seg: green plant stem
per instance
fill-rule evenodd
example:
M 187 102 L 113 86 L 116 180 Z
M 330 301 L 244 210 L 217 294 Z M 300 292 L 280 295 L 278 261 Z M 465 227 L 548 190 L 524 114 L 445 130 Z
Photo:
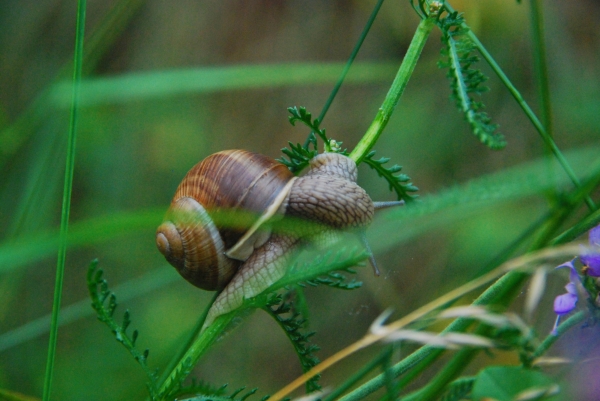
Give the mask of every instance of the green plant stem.
M 464 369 L 472 360 L 476 356 L 477 352 L 470 349 L 465 349 L 458 352 L 452 360 L 446 365 L 444 369 L 431 380 L 430 380 L 426 386 L 405 397 L 401 398 L 402 401 L 423 401 L 435 399 L 445 390 L 447 384 L 455 379 L 460 371 Z
M 522 96 L 490 54 L 472 31 L 469 28 L 467 34 L 480 53 L 512 95 L 540 135 L 543 141 L 553 154 L 567 175 L 576 187 L 580 187 L 581 185 L 579 180 L 562 153 L 552 138 Z M 589 209 L 592 211 L 596 210 L 596 206 L 592 199 L 588 196 L 585 201 Z M 455 12 L 448 2 L 445 3 L 446 9 L 450 12 Z
M 385 128 L 412 74 L 424 46 L 435 24 L 435 17 L 431 17 L 421 20 L 413 37 L 403 61 L 382 105 L 379 109 L 374 120 L 361 140 L 350 154 L 349 157 L 359 164 L 372 148 Z
M 398 363 L 393 368 L 393 372 L 397 376 L 409 373 L 399 381 L 401 387 L 408 385 L 416 376 L 429 367 L 431 363 L 443 354 L 445 350 L 428 346 L 424 346 L 419 349 Z M 482 270 L 486 272 L 499 265 L 505 262 L 515 250 L 529 238 L 535 234 L 536 232 L 552 214 L 547 214 L 539 220 L 533 223 L 524 233 L 489 262 Z M 342 398 L 345 401 L 359 399 L 377 390 L 384 385 L 383 376 L 381 375 L 374 378 L 357 389 L 356 389 L 358 396 L 354 398 L 353 393 L 349 393 L 346 397 Z M 474 303 L 474 305 L 486 305 L 493 301 L 488 296 L 497 292 L 496 287 L 504 285 L 509 279 L 504 277 L 482 294 Z M 454 332 L 465 331 L 469 326 L 471 322 L 464 319 L 457 319 L 448 326 L 443 332 Z
M 541 104 L 540 111 L 542 121 L 549 136 L 553 138 L 552 117 L 552 112 L 549 85 L 547 62 L 547 55 L 544 37 L 543 8 L 542 4 L 540 0 L 530 0 L 530 5 L 531 9 L 530 13 L 532 28 L 532 35 L 534 54 L 534 64 L 535 72 L 538 82 L 539 95 Z
M 543 341 L 536 349 L 532 355 L 533 358 L 537 358 L 544 354 L 562 335 L 573 327 L 580 323 L 584 321 L 586 317 L 585 311 L 579 311 L 571 316 L 561 324 L 557 327 L 556 334 L 551 334 L 546 337 Z
M 359 39 L 354 48 L 337 82 L 329 96 L 318 118 L 318 120 L 322 122 L 329 108 L 332 103 L 345 79 L 347 74 L 357 55 L 379 11 L 384 0 L 379 0 L 375 6 L 361 34 Z M 309 145 L 311 136 L 309 135 L 304 144 L 304 148 L 307 149 Z M 310 134 L 314 135 L 314 131 Z
M 183 379 L 181 373 L 187 371 L 197 364 L 199 359 L 207 350 L 216 339 L 220 336 L 227 326 L 233 319 L 236 315 L 236 311 L 217 317 L 213 323 L 194 340 L 183 356 L 168 376 L 159 386 L 159 391 L 160 399 L 166 399 L 169 395 L 180 383 Z
M 188 334 L 188 339 L 173 357 L 165 369 L 162 375 L 159 380 L 159 383 L 162 383 L 166 381 L 170 372 L 172 372 L 180 361 L 184 360 L 184 357 L 188 349 L 192 347 L 194 341 L 198 336 L 203 326 L 211 306 L 219 295 L 219 292 L 215 292 L 210 302 L 208 303 L 193 329 L 191 333 L 192 334 Z
M 552 245 L 556 245 L 566 243 L 571 241 L 575 239 L 583 233 L 600 224 L 600 209 L 589 215 L 582 220 L 571 228 L 565 231 L 553 239 L 551 242 Z
M 110 9 L 110 10 L 96 26 L 87 40 L 83 55 L 83 62 L 82 71 L 83 75 L 90 73 L 110 48 L 113 43 L 124 30 L 131 19 L 144 3 L 144 0 L 121 0 Z M 0 166 L 4 166 L 9 158 L 13 156 L 27 141 L 28 137 L 32 135 L 40 122 L 47 118 L 49 112 L 48 105 L 52 103 L 51 98 L 52 86 L 49 86 L 26 108 L 10 126 L 0 131 Z M 73 67 L 69 62 L 58 71 L 54 82 L 58 82 L 70 75 Z
M 510 272 L 500 278 L 480 295 L 472 304 L 478 306 L 489 305 L 505 297 L 507 291 L 516 288 L 523 280 L 527 276 L 519 272 Z M 429 346 L 424 346 L 419 349 L 392 367 L 392 371 L 395 376 L 403 374 L 426 358 L 435 353 L 440 354 L 445 350 Z M 385 379 L 382 373 L 340 399 L 340 401 L 352 401 L 359 400 L 376 391 L 385 385 Z M 461 332 L 466 330 L 472 322 L 472 319 L 460 318 L 454 321 L 443 330 L 443 333 L 452 332 Z
M 73 84 L 72 102 L 71 106 L 66 161 L 61 218 L 61 225 L 54 293 L 49 343 L 43 391 L 43 400 L 48 401 L 50 398 L 54 367 L 58 329 L 58 322 L 64 276 L 67 242 L 68 227 L 74 170 L 76 133 L 78 114 L 79 85 L 81 80 L 86 8 L 86 0 L 78 0 L 76 31 L 74 59 Z
M 453 380 L 466 368 L 468 364 L 480 351 L 479 349 L 464 349 L 459 352 L 446 364 L 442 370 L 419 391 L 406 398 L 406 401 L 416 399 L 425 401 L 434 399 L 444 391 L 447 384 Z M 492 289 L 497 284 L 503 281 L 502 285 L 497 287 L 497 292 L 494 297 L 494 302 L 498 302 L 505 309 L 516 296 L 518 290 L 527 278 L 527 275 L 520 272 L 510 272 L 500 279 L 492 286 L 488 290 Z M 532 250 L 541 249 L 544 244 L 539 243 L 532 246 Z M 484 326 L 481 330 L 487 330 Z

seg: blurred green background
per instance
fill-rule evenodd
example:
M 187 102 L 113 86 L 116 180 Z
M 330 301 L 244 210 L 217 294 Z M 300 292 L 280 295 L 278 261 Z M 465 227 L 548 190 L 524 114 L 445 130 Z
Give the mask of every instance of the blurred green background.
M 142 399 L 146 393 L 142 371 L 93 314 L 86 298 L 85 273 L 90 260 L 97 257 L 121 303 L 118 314 L 128 307 L 140 333 L 139 346 L 150 348 L 150 366 L 164 367 L 212 295 L 183 282 L 155 249 L 154 232 L 181 178 L 194 163 L 219 149 L 242 148 L 277 157 L 287 141 L 304 142 L 309 130 L 288 124 L 287 106 L 303 106 L 318 116 L 376 2 L 372 1 L 89 1 L 87 10 L 86 47 L 71 216 L 73 243 L 67 257 L 63 304 L 73 322 L 60 326 L 53 399 Z M 76 8 L 75 1 L 0 1 L 0 226 L 2 262 L 0 268 L 0 388 L 41 396 L 48 340 L 47 323 L 39 320 L 50 313 L 56 261 L 55 233 L 58 228 L 64 170 Z M 376 255 L 384 273 L 377 279 L 366 268 L 359 271 L 364 287 L 351 293 L 320 288 L 307 290 L 311 323 L 322 359 L 361 337 L 375 317 L 390 306 L 398 317 L 478 275 L 483 265 L 547 210 L 546 198 L 539 196 L 516 196 L 478 205 L 458 205 L 408 220 Z M 446 71 L 437 68 L 441 43 L 435 28 L 396 111 L 375 149 L 399 164 L 419 188 L 423 201 L 478 178 L 543 157 L 542 141 L 506 89 L 482 62 L 491 91 L 483 96 L 487 110 L 509 142 L 505 151 L 490 151 L 478 142 L 450 100 Z M 598 147 L 600 119 L 600 4 L 592 0 L 572 2 L 544 2 L 550 83 L 556 140 L 563 151 Z M 368 127 L 385 96 L 419 20 L 407 1 L 386 1 L 323 124 L 329 135 L 352 149 Z M 192 376 L 219 385 L 259 387 L 259 394 L 270 394 L 300 374 L 300 367 L 286 337 L 264 313 L 256 312 L 214 346 L 197 367 Z M 539 110 L 533 65 L 528 2 L 463 0 L 452 2 L 533 108 Z M 599 339 L 579 330 L 559 343 L 554 353 L 574 357 L 599 356 Z M 554 320 L 550 300 L 562 291 L 563 279 L 552 280 L 534 322 L 541 334 L 549 331 Z M 323 384 L 339 382 L 370 357 L 376 349 L 361 352 L 323 375 Z M 358 182 L 377 200 L 393 200 L 386 183 L 362 165 Z M 592 399 L 600 390 L 586 375 L 591 364 L 584 362 L 570 391 L 576 399 Z M 383 213 L 372 226 L 371 241 L 376 244 L 386 217 Z M 591 155 L 569 158 L 581 172 Z M 497 353 L 495 362 L 518 362 L 513 355 Z M 552 370 L 566 381 L 569 369 Z M 399 354 L 406 355 L 412 348 L 403 346 Z

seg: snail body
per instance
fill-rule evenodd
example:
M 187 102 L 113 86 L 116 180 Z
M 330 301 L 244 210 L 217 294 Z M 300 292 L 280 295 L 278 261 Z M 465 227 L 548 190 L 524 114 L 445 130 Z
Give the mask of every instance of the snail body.
M 284 275 L 290 256 L 304 238 L 320 234 L 328 230 L 366 227 L 372 221 L 375 207 L 367 193 L 356 184 L 357 168 L 353 160 L 338 153 L 323 153 L 312 159 L 307 174 L 297 178 L 282 164 L 266 156 L 242 150 L 230 150 L 208 156 L 189 171 L 177 189 L 164 221 L 157 230 L 156 239 L 159 250 L 184 278 L 197 287 L 209 290 L 222 290 L 209 312 L 205 327 L 217 317 L 242 305 L 243 300 L 259 294 Z M 257 216 L 248 229 L 237 229 L 233 227 L 218 227 L 211 217 L 225 210 L 250 212 Z M 293 234 L 271 234 L 267 226 L 269 221 L 284 215 L 307 220 L 313 223 Z

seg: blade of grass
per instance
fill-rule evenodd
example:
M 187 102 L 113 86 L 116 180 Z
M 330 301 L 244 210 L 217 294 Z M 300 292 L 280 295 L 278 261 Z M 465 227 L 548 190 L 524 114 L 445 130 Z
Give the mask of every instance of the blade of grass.
M 332 103 L 345 79 L 347 74 L 355 59 L 377 15 L 382 5 L 384 0 L 379 0 L 375 6 L 356 44 L 337 82 L 325 103 L 319 115 L 318 120 L 322 122 L 329 108 Z M 310 137 L 310 135 L 304 143 L 304 148 L 308 148 Z
M 530 0 L 530 13 L 532 29 L 532 37 L 534 53 L 534 62 L 535 74 L 537 78 L 540 102 L 540 113 L 545 129 L 549 136 L 553 137 L 552 118 L 552 111 L 549 84 L 546 47 L 544 37 L 543 8 L 543 4 L 538 0 Z
M 152 72 L 136 72 L 116 76 L 87 79 L 82 82 L 80 105 L 85 106 L 142 100 L 191 93 L 210 93 L 219 91 L 300 85 L 315 85 L 333 82 L 337 78 L 342 65 L 338 63 L 320 63 L 316 64 L 290 63 L 284 64 L 222 66 L 209 68 L 199 68 Z M 395 67 L 394 63 L 380 63 L 364 62 L 356 64 L 351 74 L 347 77 L 347 81 L 355 83 L 386 81 Z M 53 107 L 60 108 L 68 107 L 70 99 L 70 83 L 60 82 L 52 87 L 48 101 Z
M 128 23 L 143 4 L 145 0 L 121 0 L 114 5 L 92 33 L 87 41 L 86 48 L 83 55 L 83 59 L 82 74 L 86 74 L 92 71 L 99 61 L 125 28 Z M 33 134 L 38 125 L 47 115 L 49 90 L 46 89 L 22 112 L 14 123 L 0 132 L 0 166 L 4 165 L 9 157 L 15 154 L 26 141 L 29 136 Z M 57 80 L 66 78 L 71 74 L 73 66 L 70 61 L 57 73 Z
M 360 350 L 378 342 L 384 338 L 390 333 L 418 320 L 427 314 L 464 295 L 492 281 L 498 279 L 480 295 L 474 303 L 488 304 L 492 300 L 501 298 L 506 289 L 514 288 L 513 282 L 521 281 L 521 276 L 527 276 L 525 272 L 517 270 L 533 263 L 538 263 L 542 260 L 578 253 L 579 245 L 571 244 L 564 246 L 544 249 L 518 257 L 504 263 L 493 270 L 469 282 L 464 284 L 393 322 L 386 325 L 383 331 L 376 333 L 370 332 L 359 340 L 334 354 L 272 395 L 269 400 L 278 401 L 287 396 L 313 376 L 321 373 L 335 364 Z M 462 322 L 471 320 L 466 318 L 459 318 L 452 323 Z M 353 394 L 352 398 L 345 397 L 342 399 L 357 399 Z
M 73 180 L 76 134 L 78 114 L 78 107 L 79 85 L 81 80 L 86 8 L 86 0 L 78 0 L 75 44 L 72 101 L 68 138 L 63 199 L 61 217 L 60 242 L 58 253 L 51 326 L 43 393 L 43 401 L 49 401 L 51 393 L 58 329 L 58 321 L 62 292 L 66 254 L 68 226 Z

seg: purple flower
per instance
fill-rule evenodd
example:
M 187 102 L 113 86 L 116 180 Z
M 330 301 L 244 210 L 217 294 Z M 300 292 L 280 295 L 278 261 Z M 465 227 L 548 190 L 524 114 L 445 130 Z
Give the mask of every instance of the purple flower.
M 570 269 L 569 276 L 569 283 L 565 286 L 567 293 L 557 296 L 554 301 L 554 312 L 558 315 L 552 331 L 552 334 L 556 335 L 559 322 L 561 316 L 569 313 L 574 310 L 577 304 L 580 292 L 583 291 L 581 282 L 578 274 L 573 264 L 575 259 L 572 260 L 556 267 L 559 268 L 567 267 Z
M 584 267 L 585 274 L 595 277 L 600 277 L 600 253 L 590 253 L 581 255 L 580 259 Z M 600 247 L 600 225 L 592 229 L 589 233 L 589 243 L 591 246 Z
M 569 283 L 565 286 L 567 293 L 560 295 L 555 298 L 554 305 L 554 309 L 555 313 L 559 315 L 563 315 L 571 312 L 576 306 L 578 299 L 578 291 L 577 286 L 580 282 L 579 277 L 573 263 L 574 259 L 561 265 L 556 268 L 568 267 L 570 270 L 570 279 Z

